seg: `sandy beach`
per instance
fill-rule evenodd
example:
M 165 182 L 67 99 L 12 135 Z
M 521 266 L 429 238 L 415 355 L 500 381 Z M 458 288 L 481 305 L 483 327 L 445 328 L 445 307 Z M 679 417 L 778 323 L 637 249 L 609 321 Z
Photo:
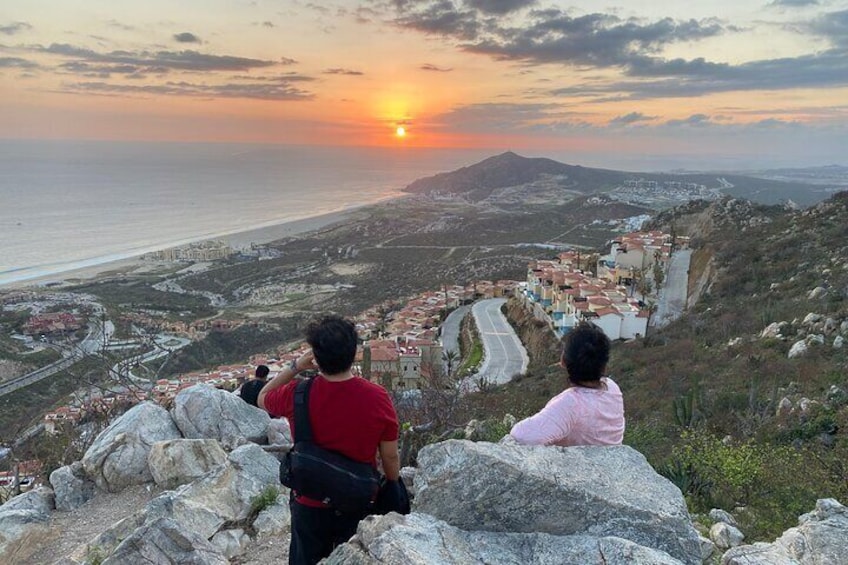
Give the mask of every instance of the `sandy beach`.
M 236 248 L 248 246 L 252 243 L 261 244 L 305 234 L 346 221 L 365 213 L 365 210 L 374 204 L 361 206 L 301 219 L 283 222 L 209 238 L 200 238 L 196 241 L 220 240 Z M 0 285 L 0 290 L 12 290 L 30 287 L 60 287 L 70 283 L 77 283 L 107 275 L 125 273 L 143 268 L 147 262 L 136 256 L 71 270 L 21 281 L 10 282 Z

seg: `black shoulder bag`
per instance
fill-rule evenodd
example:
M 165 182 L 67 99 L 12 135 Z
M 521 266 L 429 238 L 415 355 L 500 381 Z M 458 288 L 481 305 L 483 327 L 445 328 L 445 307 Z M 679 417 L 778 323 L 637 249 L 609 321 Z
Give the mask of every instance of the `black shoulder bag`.
M 355 513 L 364 513 L 369 511 L 377 494 L 380 484 L 380 475 L 371 464 L 355 461 L 339 453 L 322 448 L 313 442 L 311 426 L 308 413 L 309 393 L 314 377 L 300 381 L 296 386 L 294 396 L 294 445 L 281 463 L 280 472 L 281 483 L 291 489 L 298 495 L 302 495 L 321 502 L 342 512 Z

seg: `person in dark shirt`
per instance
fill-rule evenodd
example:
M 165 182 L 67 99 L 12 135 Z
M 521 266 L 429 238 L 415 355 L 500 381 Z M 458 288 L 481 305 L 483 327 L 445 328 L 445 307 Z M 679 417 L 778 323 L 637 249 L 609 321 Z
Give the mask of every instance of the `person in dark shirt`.
M 244 383 L 240 389 L 239 394 L 244 401 L 253 406 L 258 406 L 257 402 L 258 396 L 263 387 L 267 384 L 267 380 L 270 370 L 266 365 L 259 365 L 255 371 L 255 378 Z

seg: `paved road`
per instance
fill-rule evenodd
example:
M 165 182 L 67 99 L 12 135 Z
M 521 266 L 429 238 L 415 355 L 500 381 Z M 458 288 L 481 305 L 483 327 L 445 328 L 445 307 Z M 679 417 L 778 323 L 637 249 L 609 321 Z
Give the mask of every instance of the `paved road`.
M 108 344 L 115 329 L 111 321 L 106 321 L 101 328 L 101 323 L 95 322 L 90 324 L 88 333 L 82 342 L 64 357 L 57 361 L 27 374 L 0 384 L 0 397 L 40 381 L 68 368 L 78 361 L 100 349 L 104 343 Z
M 653 325 L 659 328 L 664 327 L 681 316 L 686 306 L 688 287 L 688 276 L 692 251 L 687 249 L 677 251 L 672 255 L 665 284 L 661 290 L 660 297 L 657 310 L 653 318 Z
M 506 299 L 486 299 L 473 304 L 472 311 L 484 348 L 484 359 L 476 375 L 466 378 L 461 384 L 462 390 L 472 391 L 478 389 L 478 384 L 481 380 L 489 384 L 498 385 L 506 383 L 514 376 L 526 371 L 528 364 L 528 357 L 526 351 L 518 337 L 500 310 Z

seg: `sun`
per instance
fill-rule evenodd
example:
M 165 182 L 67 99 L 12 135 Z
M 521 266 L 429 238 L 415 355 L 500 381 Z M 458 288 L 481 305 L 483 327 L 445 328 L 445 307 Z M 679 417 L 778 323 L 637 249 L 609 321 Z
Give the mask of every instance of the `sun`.
M 396 136 L 400 138 L 405 137 L 406 133 L 406 129 L 402 126 L 398 126 L 396 129 Z

